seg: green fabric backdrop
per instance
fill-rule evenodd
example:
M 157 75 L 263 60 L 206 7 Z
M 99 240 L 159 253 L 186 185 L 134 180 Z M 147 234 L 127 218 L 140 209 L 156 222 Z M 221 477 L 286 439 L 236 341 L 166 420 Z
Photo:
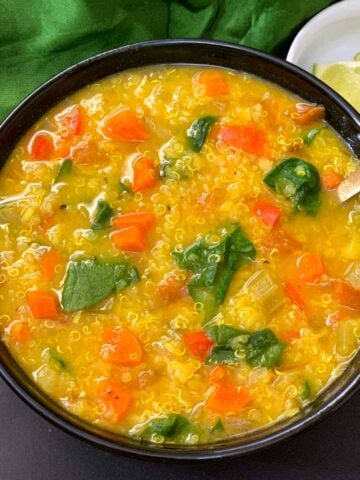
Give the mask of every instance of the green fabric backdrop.
M 191 37 L 217 39 L 249 45 L 270 52 L 287 38 L 296 27 L 334 0 L 0 0 L 0 119 L 6 115 L 22 98 L 48 78 L 74 63 L 89 56 L 112 48 L 142 40 Z

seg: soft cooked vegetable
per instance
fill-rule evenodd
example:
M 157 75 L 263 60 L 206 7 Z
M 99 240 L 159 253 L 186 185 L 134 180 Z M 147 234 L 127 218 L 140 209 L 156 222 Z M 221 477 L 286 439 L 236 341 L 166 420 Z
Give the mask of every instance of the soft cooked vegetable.
M 315 215 L 319 209 L 320 201 L 319 195 L 320 193 L 320 178 L 317 169 L 311 164 L 299 158 L 294 157 L 284 160 L 270 171 L 264 178 L 264 182 L 275 191 L 292 202 L 296 210 L 303 211 L 309 215 Z
M 56 268 L 61 262 L 61 257 L 59 252 L 55 250 L 51 249 L 45 252 L 42 256 L 40 262 L 40 268 L 43 278 L 47 280 L 52 280 L 54 277 L 56 272 Z
M 206 140 L 207 135 L 210 128 L 216 121 L 216 117 L 212 116 L 205 116 L 193 122 L 190 126 L 187 131 L 187 139 L 191 149 L 196 152 L 200 152 L 200 151 Z
M 55 119 L 59 126 L 59 133 L 61 137 L 66 138 L 81 135 L 84 133 L 86 125 L 86 116 L 85 112 L 82 107 L 76 105 L 72 105 L 57 115 L 56 115 Z
M 229 86 L 225 79 L 223 73 L 216 71 L 205 71 L 200 73 L 197 79 L 200 84 L 204 85 L 206 95 L 212 97 L 216 97 L 220 96 L 225 95 L 229 92 Z
M 145 427 L 141 434 L 141 438 L 145 440 L 149 439 L 154 435 L 162 437 L 165 439 L 180 440 L 182 436 L 187 435 L 192 428 L 192 426 L 187 418 L 181 415 L 177 414 L 170 414 L 168 415 L 160 416 L 150 421 Z
M 313 253 L 307 253 L 302 256 L 298 259 L 297 268 L 299 275 L 300 279 L 306 282 L 312 282 L 319 278 L 327 272 L 322 261 L 320 254 L 316 252 Z
M 58 310 L 57 301 L 55 297 L 52 293 L 44 292 L 36 290 L 31 290 L 26 293 L 26 301 L 30 309 L 32 314 L 35 318 L 44 319 L 53 319 L 57 317 L 59 313 Z
M 94 217 L 91 227 L 92 230 L 100 230 L 106 228 L 109 224 L 110 219 L 114 212 L 111 206 L 103 199 L 98 200 Z
M 332 170 L 330 170 L 323 175 L 322 180 L 324 187 L 327 191 L 331 191 L 339 186 L 343 179 L 343 177 Z
M 291 302 L 295 305 L 302 310 L 305 310 L 305 303 L 298 288 L 296 286 L 289 282 L 284 282 L 283 287 L 284 292 Z
M 208 355 L 211 349 L 214 344 L 214 341 L 202 331 L 198 331 L 196 332 L 190 332 L 184 335 L 184 340 L 186 345 L 190 352 L 202 360 L 204 360 Z
M 320 105 L 309 104 L 303 103 L 298 103 L 296 106 L 296 113 L 292 114 L 292 118 L 297 124 L 302 126 L 310 124 L 310 123 L 323 120 L 325 114 L 325 110 L 324 106 Z
M 281 214 L 281 209 L 272 203 L 266 200 L 259 200 L 255 202 L 254 208 L 254 212 L 257 216 L 261 218 L 264 223 L 272 227 L 278 224 L 280 220 Z
M 175 273 L 170 273 L 161 280 L 158 285 L 158 292 L 160 297 L 167 303 L 169 303 L 175 300 L 184 294 L 186 283 L 186 277 L 180 276 Z
M 55 150 L 54 145 L 53 136 L 48 132 L 44 131 L 40 131 L 35 134 L 32 138 L 29 144 L 28 149 L 31 156 L 33 160 L 49 160 L 52 156 Z
M 30 328 L 28 324 L 21 321 L 16 320 L 11 323 L 9 327 L 8 332 L 12 341 L 18 343 L 24 343 L 30 340 L 31 338 L 31 332 Z
M 142 252 L 147 250 L 147 245 L 144 233 L 138 226 L 129 226 L 116 231 L 111 234 L 111 238 L 115 246 L 121 250 L 131 251 L 136 252 Z
M 133 183 L 133 191 L 137 192 L 153 188 L 155 186 L 156 182 L 155 166 L 153 161 L 147 156 L 142 156 L 136 160 L 134 164 Z
M 178 158 L 172 158 L 166 155 L 161 158 L 160 165 L 160 177 L 163 178 L 178 180 L 186 179 L 190 177 L 190 158 L 192 157 L 185 156 Z
M 223 365 L 217 365 L 211 370 L 210 375 L 210 379 L 211 383 L 217 383 L 223 380 L 225 376 L 225 366 Z
M 112 225 L 116 228 L 122 228 L 131 226 L 135 226 L 139 228 L 143 231 L 146 232 L 150 230 L 154 227 L 155 223 L 155 217 L 153 213 L 149 212 L 136 212 L 132 213 L 122 214 L 114 217 L 112 221 Z
M 357 343 L 357 339 L 354 331 L 355 329 L 355 325 L 353 320 L 342 320 L 336 324 L 335 329 L 336 351 L 339 355 L 346 356 L 350 355 L 356 348 Z
M 104 330 L 103 341 L 101 349 L 101 357 L 108 362 L 116 365 L 131 366 L 135 366 L 141 363 L 143 355 L 142 348 L 138 339 L 129 329 L 125 328 L 118 329 L 107 326 Z
M 103 131 L 106 136 L 116 140 L 132 142 L 141 142 L 149 139 L 149 134 L 143 123 L 136 115 L 133 111 L 126 109 L 118 109 L 106 116 L 104 120 Z
M 72 159 L 68 158 L 63 160 L 56 175 L 54 180 L 54 184 L 55 184 L 61 181 L 66 175 L 70 173 L 73 167 L 73 163 Z
M 135 267 L 126 261 L 112 262 L 104 262 L 88 259 L 90 260 L 71 261 L 68 267 L 64 282 L 61 301 L 63 309 L 69 312 L 76 311 L 93 306 L 108 297 L 115 291 L 119 291 L 136 282 L 139 280 L 139 275 Z
M 104 416 L 110 420 L 117 422 L 127 413 L 131 406 L 132 402 L 132 395 L 130 390 L 124 385 L 120 383 L 109 380 L 106 380 L 100 383 L 99 390 L 98 402 L 105 406 L 106 410 Z
M 283 303 L 283 296 L 278 286 L 269 273 L 264 270 L 260 270 L 250 277 L 250 278 L 246 283 L 244 287 L 253 302 L 260 304 L 264 311 L 270 314 L 280 308 Z
M 243 150 L 247 153 L 258 156 L 262 156 L 264 152 L 266 140 L 266 135 L 264 131 L 256 127 L 251 127 L 240 125 L 228 125 L 220 128 L 217 134 L 217 138 L 226 144 Z
M 205 363 L 210 364 L 227 364 L 234 365 L 242 363 L 244 360 L 250 367 L 262 367 L 271 368 L 279 364 L 282 355 L 287 345 L 279 341 L 270 329 L 266 329 L 253 332 L 243 331 L 227 325 L 212 326 L 207 330 L 207 334 L 213 339 L 215 345 L 212 349 L 210 354 L 206 359 Z
M 209 397 L 206 403 L 207 407 L 214 412 L 219 413 L 239 413 L 245 406 L 251 402 L 252 398 L 250 394 L 247 389 L 241 386 L 222 384 L 221 383 Z
M 172 255 L 176 263 L 181 267 L 196 274 L 191 279 L 188 285 L 188 292 L 195 302 L 203 303 L 205 312 L 204 321 L 208 321 L 215 313 L 218 306 L 222 304 L 225 298 L 233 276 L 238 268 L 248 263 L 254 259 L 256 252 L 254 247 L 238 224 L 230 224 L 220 230 L 221 241 L 214 245 L 209 245 L 202 239 L 198 241 L 184 250 L 177 251 L 173 251 Z
M 341 305 L 356 310 L 360 310 L 360 290 L 355 289 L 347 283 L 342 281 L 338 281 L 335 285 L 334 291 L 334 295 L 337 299 Z
M 303 140 L 305 145 L 310 145 L 320 132 L 321 132 L 322 128 L 312 128 L 312 129 L 307 131 L 303 136 Z

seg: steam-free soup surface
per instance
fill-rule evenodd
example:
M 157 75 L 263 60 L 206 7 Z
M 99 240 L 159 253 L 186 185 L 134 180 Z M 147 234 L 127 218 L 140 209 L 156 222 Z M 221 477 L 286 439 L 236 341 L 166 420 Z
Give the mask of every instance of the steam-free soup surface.
M 360 203 L 355 199 L 339 206 L 334 189 L 358 164 L 344 143 L 325 122 L 323 106 L 309 104 L 279 88 L 247 74 L 209 68 L 176 66 L 141 69 L 114 75 L 71 95 L 46 114 L 21 140 L 6 163 L 0 178 L 0 334 L 16 360 L 40 387 L 67 410 L 92 423 L 115 432 L 159 443 L 200 443 L 245 433 L 296 413 L 340 373 L 357 350 L 360 328 Z

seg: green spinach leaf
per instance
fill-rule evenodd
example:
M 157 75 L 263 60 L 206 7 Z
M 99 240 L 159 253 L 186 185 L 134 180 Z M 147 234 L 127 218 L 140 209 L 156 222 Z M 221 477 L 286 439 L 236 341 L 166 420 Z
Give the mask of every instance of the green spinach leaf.
M 304 400 L 310 400 L 312 397 L 313 396 L 312 389 L 310 382 L 307 380 L 305 380 L 303 384 L 301 395 Z
M 303 136 L 303 140 L 305 145 L 310 145 L 318 134 L 321 132 L 322 128 L 318 128 L 318 127 L 307 131 Z
M 212 433 L 216 433 L 225 431 L 224 430 L 224 426 L 220 418 L 218 418 L 213 426 L 210 431 Z
M 73 165 L 73 160 L 68 158 L 63 160 L 57 173 L 54 180 L 54 184 L 55 184 L 62 180 L 62 178 L 72 171 Z
M 236 365 L 244 362 L 253 367 L 262 367 L 271 368 L 279 363 L 283 352 L 286 347 L 284 343 L 279 342 L 273 332 L 269 329 L 260 330 L 255 332 L 248 332 L 226 325 L 212 326 L 207 330 L 207 334 L 214 340 L 215 344 L 211 352 L 204 362 L 208 364 L 231 364 Z
M 108 226 L 110 218 L 112 217 L 114 212 L 110 205 L 105 201 L 100 199 L 97 203 L 94 219 L 91 225 L 91 229 L 94 230 L 98 230 L 106 228 Z
M 55 364 L 57 368 L 63 371 L 65 371 L 69 370 L 69 365 L 67 361 L 53 349 L 50 349 L 49 352 L 49 356 L 51 361 Z
M 132 194 L 133 192 L 131 188 L 130 182 L 125 180 L 124 181 L 120 180 L 119 179 L 118 187 L 120 195 L 122 193 L 127 193 Z
M 163 178 L 178 180 L 186 179 L 190 177 L 190 170 L 189 166 L 190 162 L 190 157 L 186 156 L 178 158 L 171 158 L 166 156 L 161 159 L 160 164 L 160 177 Z
M 112 263 L 108 262 L 102 262 L 88 259 L 90 260 L 73 261 L 69 264 L 65 278 L 62 293 L 61 303 L 64 311 L 70 312 L 84 309 L 95 305 L 109 296 L 115 291 L 119 291 L 138 281 L 140 277 L 135 267 L 126 261 L 116 262 Z
M 184 250 L 171 252 L 173 257 L 178 266 L 195 274 L 190 281 L 188 285 L 188 289 L 189 293 L 195 302 L 201 302 L 204 306 L 204 321 L 207 322 L 216 313 L 216 309 L 223 303 L 233 277 L 238 268 L 250 262 L 255 258 L 256 252 L 254 247 L 238 224 L 231 224 L 219 230 L 221 239 L 219 243 L 212 245 L 207 244 L 203 238 Z
M 320 178 L 317 169 L 311 164 L 301 159 L 295 157 L 289 158 L 283 161 L 271 170 L 264 178 L 264 183 L 293 203 L 296 210 L 303 211 L 309 215 L 315 215 L 318 211 L 320 203 Z
M 210 128 L 216 121 L 216 117 L 212 116 L 205 116 L 193 122 L 190 126 L 187 131 L 187 138 L 189 145 L 192 150 L 199 153 L 201 149 L 205 142 L 208 132 Z
M 150 421 L 141 434 L 141 439 L 149 440 L 154 434 L 162 437 L 166 439 L 179 439 L 180 436 L 189 433 L 191 428 L 191 424 L 189 420 L 185 417 L 181 415 L 177 414 L 170 414 L 166 416 L 161 416 L 155 419 Z

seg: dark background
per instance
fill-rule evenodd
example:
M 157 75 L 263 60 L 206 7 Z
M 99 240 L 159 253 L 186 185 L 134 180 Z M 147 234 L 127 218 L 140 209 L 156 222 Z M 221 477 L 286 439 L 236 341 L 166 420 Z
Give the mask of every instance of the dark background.
M 4 382 L 0 379 L 0 480 L 154 480 L 188 480 L 192 479 L 255 480 L 360 480 L 360 453 L 358 440 L 360 431 L 360 393 L 356 395 L 338 410 L 310 429 L 269 449 L 238 459 L 192 464 L 161 464 L 110 455 L 63 432 L 54 427 L 34 412 L 15 395 Z

